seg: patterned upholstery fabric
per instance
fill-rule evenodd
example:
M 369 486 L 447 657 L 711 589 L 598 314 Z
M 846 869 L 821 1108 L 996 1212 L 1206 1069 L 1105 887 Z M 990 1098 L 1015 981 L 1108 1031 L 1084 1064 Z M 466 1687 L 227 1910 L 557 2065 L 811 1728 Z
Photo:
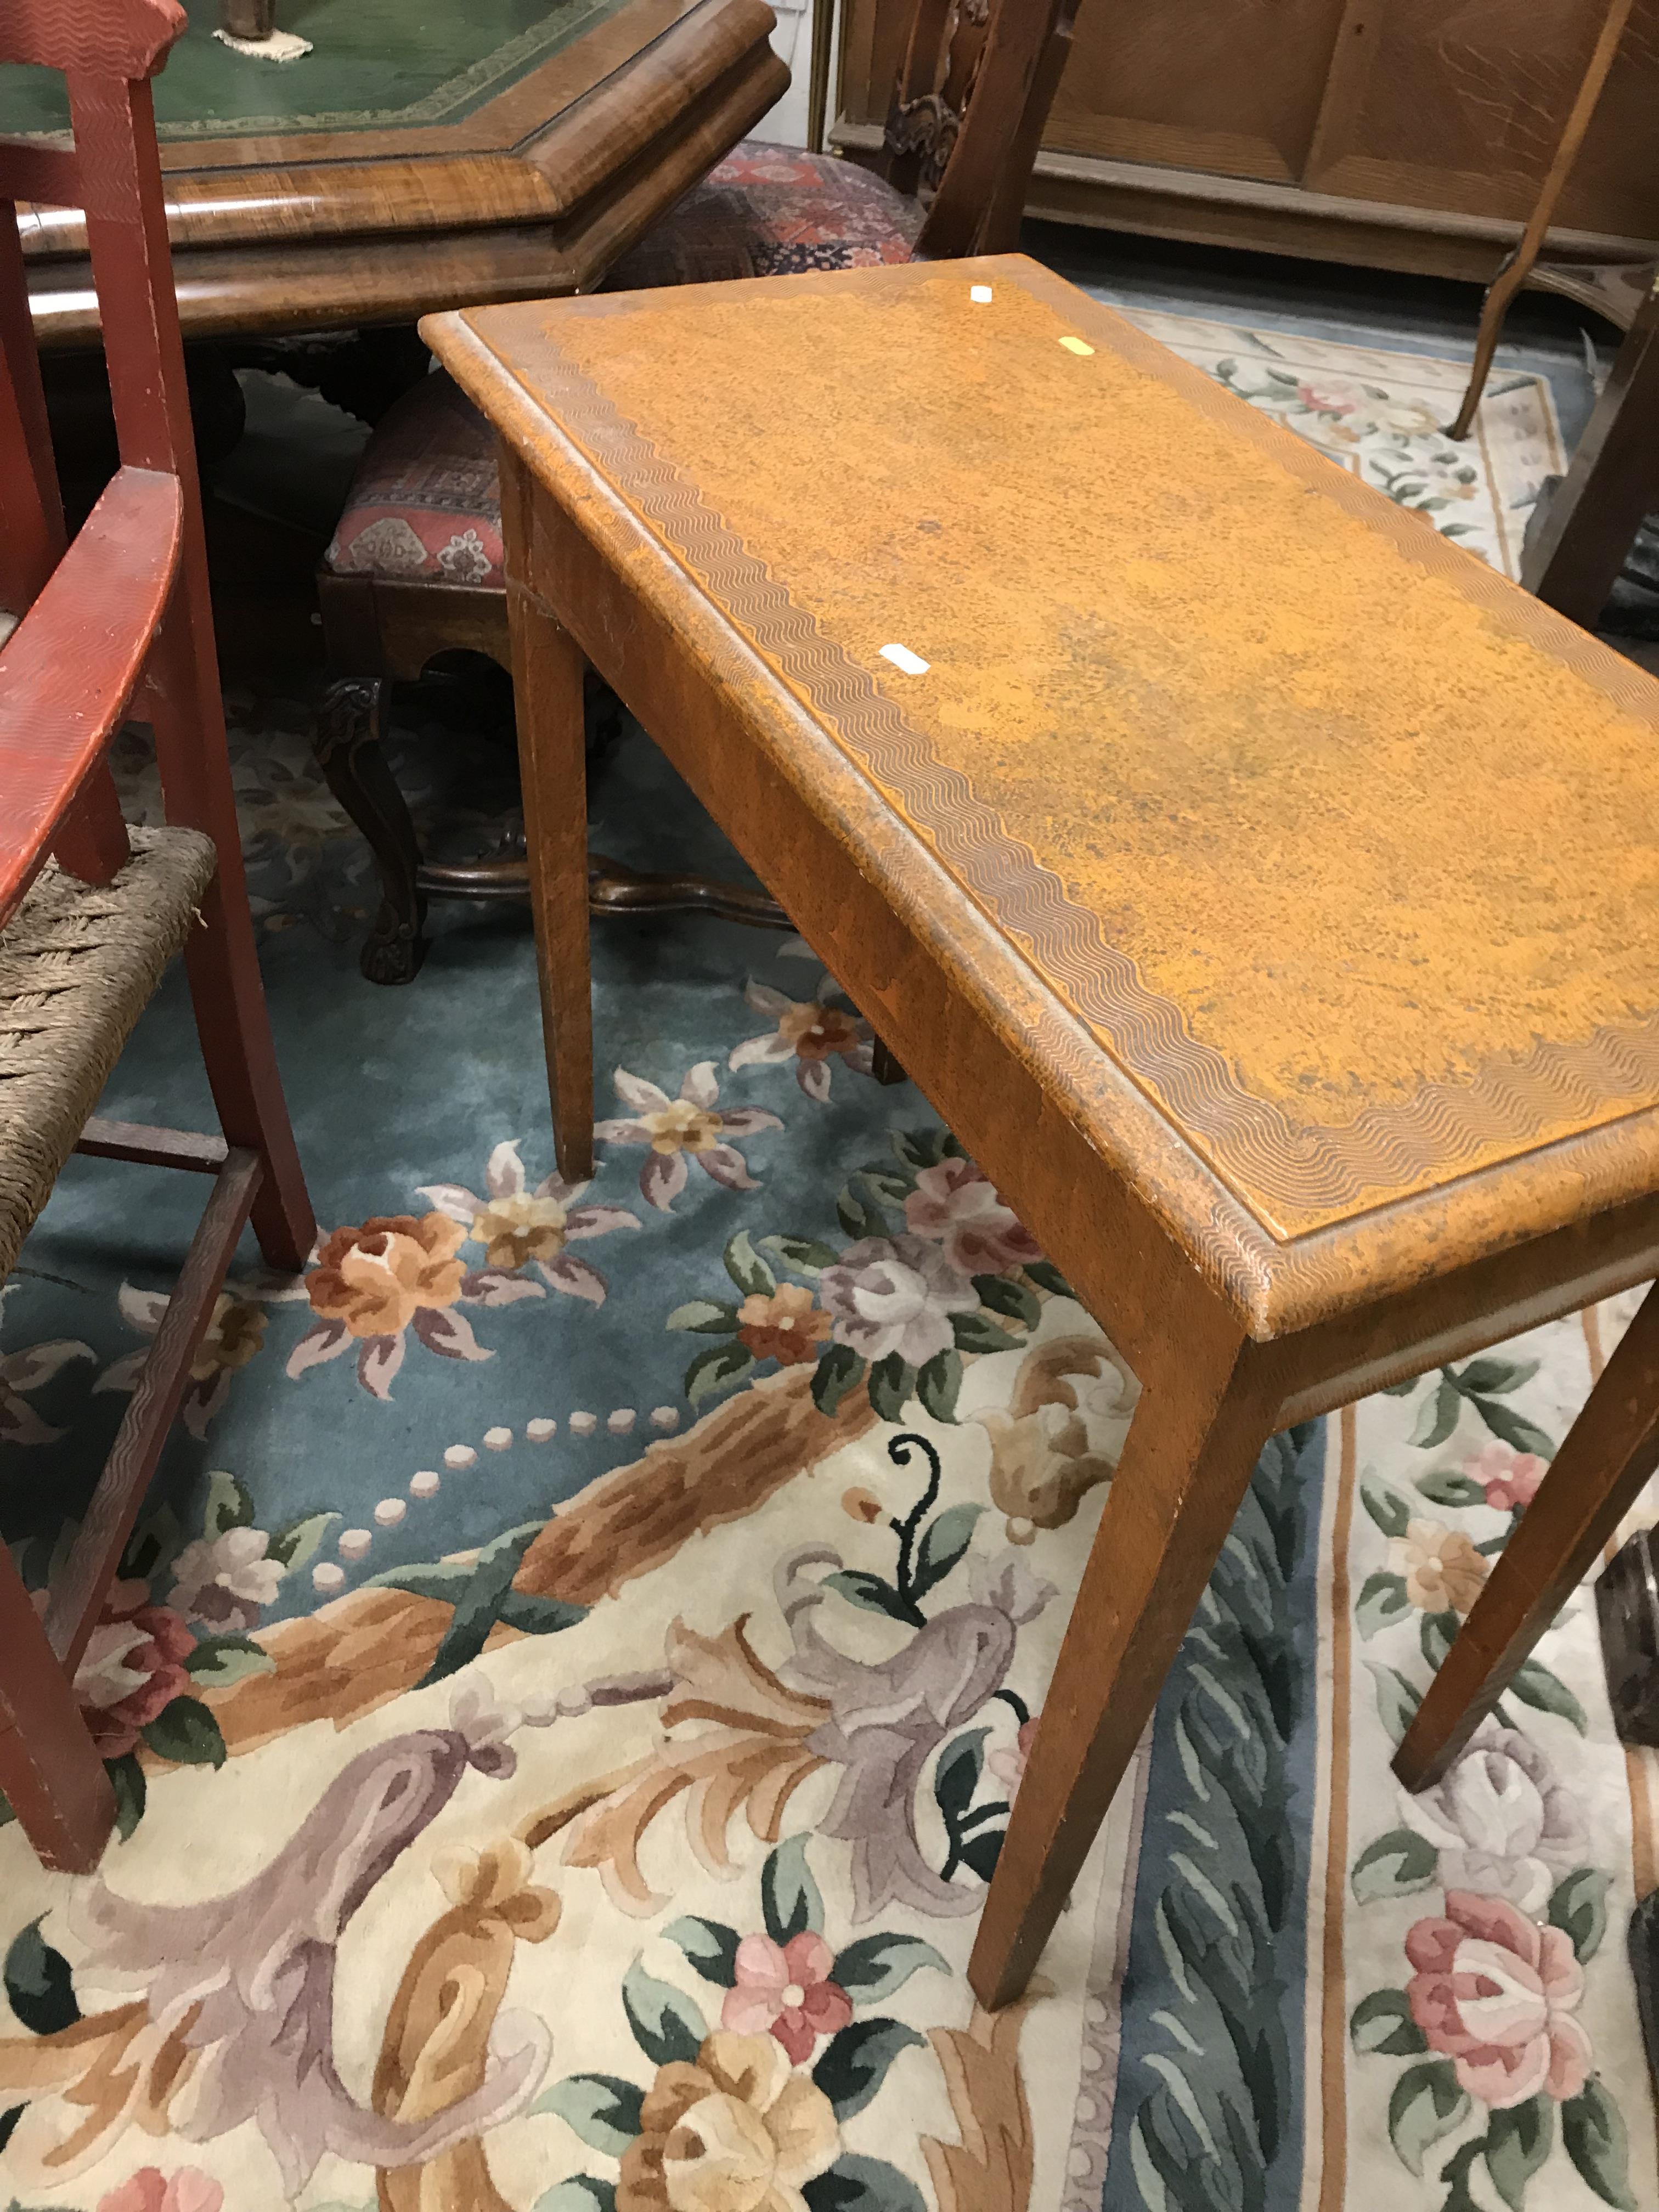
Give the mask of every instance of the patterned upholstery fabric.
M 908 260 L 921 218 L 921 208 L 867 171 L 840 160 L 745 141 L 626 256 L 609 276 L 605 289 L 629 289 Z M 446 374 L 434 374 L 389 410 L 368 445 L 325 562 L 332 572 L 397 580 L 427 580 L 502 589 L 500 501 L 493 431 Z

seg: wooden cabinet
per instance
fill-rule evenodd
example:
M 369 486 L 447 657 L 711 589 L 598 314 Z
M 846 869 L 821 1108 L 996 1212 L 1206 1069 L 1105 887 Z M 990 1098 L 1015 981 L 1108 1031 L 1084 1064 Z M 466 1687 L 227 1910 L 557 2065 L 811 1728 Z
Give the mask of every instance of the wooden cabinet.
M 1031 212 L 1128 229 L 1486 280 L 1523 221 L 1605 13 L 1606 0 L 1082 0 L 1072 57 L 1055 101 L 1028 204 Z M 1637 257 L 1659 238 L 1659 0 L 1639 0 L 1551 240 L 1550 259 L 1563 289 L 1577 289 L 1572 268 Z M 844 0 L 838 141 L 855 149 L 878 137 L 913 0 Z

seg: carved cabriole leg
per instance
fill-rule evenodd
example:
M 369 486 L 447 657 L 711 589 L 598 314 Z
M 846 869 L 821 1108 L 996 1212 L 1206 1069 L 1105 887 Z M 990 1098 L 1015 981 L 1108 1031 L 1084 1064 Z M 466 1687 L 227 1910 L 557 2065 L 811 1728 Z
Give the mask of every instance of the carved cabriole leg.
M 981 1920 L 969 1972 L 975 1994 L 988 2009 L 1006 2004 L 1022 1994 L 1128 1765 L 1236 1515 L 1280 1403 L 1261 1348 L 1249 1342 L 1208 1292 L 1194 1288 L 1191 1314 L 1173 1314 L 1161 1370 L 1148 1373 L 1083 1577 Z
M 1440 1779 L 1595 1559 L 1659 1463 L 1659 1285 L 1651 1290 L 1587 1400 L 1419 1706 L 1394 1760 L 1395 1771 L 1407 1789 L 1419 1791 Z
M 313 740 L 313 751 L 331 790 L 370 845 L 380 875 L 383 902 L 361 954 L 361 970 L 370 981 L 389 985 L 410 982 L 419 970 L 428 948 L 423 929 L 427 902 L 419 885 L 420 851 L 411 817 L 381 748 L 386 715 L 386 682 L 377 678 L 347 678 L 330 684 L 318 708 Z

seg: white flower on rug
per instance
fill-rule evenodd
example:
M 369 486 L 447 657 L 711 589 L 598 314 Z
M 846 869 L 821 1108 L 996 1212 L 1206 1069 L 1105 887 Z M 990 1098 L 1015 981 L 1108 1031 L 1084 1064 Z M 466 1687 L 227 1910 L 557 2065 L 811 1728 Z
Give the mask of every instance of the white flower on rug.
M 607 1297 L 606 1281 L 592 1266 L 567 1251 L 567 1245 L 619 1230 L 641 1228 L 639 1218 L 623 1207 L 577 1204 L 589 1185 L 568 1185 L 555 1173 L 530 1188 L 515 1139 L 496 1145 L 485 1164 L 483 1198 L 461 1185 L 441 1184 L 421 1187 L 417 1194 L 467 1231 L 466 1242 L 483 1246 L 487 1267 L 465 1277 L 462 1294 L 486 1305 L 500 1305 L 544 1294 L 526 1272 L 532 1267 L 549 1287 L 599 1305 Z
M 1488 1717 L 1440 1784 L 1416 1796 L 1401 1794 L 1406 1824 L 1430 1842 L 1438 1855 L 1438 1881 L 1446 1887 L 1505 1897 L 1527 1914 L 1541 1917 L 1557 1881 L 1589 1858 L 1589 1828 L 1576 1800 L 1559 1782 L 1546 1754 L 1525 1735 Z
M 594 1136 L 600 1140 L 651 1148 L 639 1176 L 641 1194 L 653 1206 L 666 1212 L 686 1186 L 688 1154 L 714 1182 L 734 1190 L 756 1188 L 744 1157 L 726 1139 L 784 1127 L 779 1116 L 756 1108 L 720 1110 L 718 1085 L 712 1060 L 696 1064 L 683 1079 L 678 1097 L 672 1101 L 661 1089 L 620 1067 L 614 1072 L 615 1088 L 623 1103 L 634 1109 L 633 1118 L 608 1120 L 595 1123 Z
M 173 1583 L 167 1602 L 189 1621 L 203 1625 L 216 1633 L 245 1634 L 257 1624 L 263 1607 L 276 1601 L 286 1569 L 270 1554 L 270 1536 L 264 1530 L 240 1525 L 187 1544 L 173 1564 Z
M 915 1190 L 904 1200 L 906 1226 L 914 1235 L 939 1241 L 951 1265 L 965 1276 L 997 1273 L 1042 1260 L 1042 1250 L 975 1163 L 962 1156 L 947 1156 L 934 1165 L 917 1171 Z
M 726 1064 L 732 1070 L 794 1059 L 796 1080 L 804 1094 L 819 1103 L 827 1103 L 831 1094 L 831 1060 L 840 1057 L 850 1069 L 867 1076 L 872 1070 L 874 1044 L 869 1024 L 830 1003 L 839 994 L 839 985 L 826 973 L 812 1000 L 799 1003 L 775 988 L 751 980 L 744 990 L 745 1001 L 753 1010 L 775 1021 L 775 1030 L 744 1041 L 733 1049 Z
M 971 1283 L 939 1245 L 917 1235 L 907 1234 L 892 1238 L 868 1238 L 848 1247 L 839 1261 L 822 1271 L 819 1297 L 832 1318 L 832 1340 L 850 1348 L 872 1364 L 895 1354 L 916 1369 L 954 1344 L 951 1315 L 977 1310 L 980 1299 Z

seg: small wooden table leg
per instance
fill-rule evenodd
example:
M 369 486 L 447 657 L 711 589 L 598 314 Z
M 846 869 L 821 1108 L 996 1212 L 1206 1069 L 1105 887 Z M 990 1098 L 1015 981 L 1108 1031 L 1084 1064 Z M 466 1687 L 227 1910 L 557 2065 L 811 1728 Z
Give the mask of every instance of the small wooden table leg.
M 531 506 L 520 465 L 502 448 L 501 473 L 512 653 L 530 892 L 533 915 L 546 1060 L 558 1170 L 568 1182 L 585 1182 L 593 1173 L 593 1077 L 589 925 L 583 653 L 552 611 L 521 583 Z
M 988 2009 L 1012 2002 L 1024 1989 L 1149 1718 L 1272 1428 L 1278 1399 L 1262 1386 L 1255 1349 L 1218 1322 L 1206 1345 L 1176 1328 L 1180 1363 L 1170 1378 L 1151 1378 L 1143 1390 L 1085 1570 L 984 1909 L 968 1973 L 976 1996 Z
M 1394 1760 L 1394 1771 L 1407 1790 L 1418 1791 L 1440 1780 L 1600 1553 L 1659 1463 L 1659 1286 L 1651 1289 L 1572 1426 L 1419 1706 Z

